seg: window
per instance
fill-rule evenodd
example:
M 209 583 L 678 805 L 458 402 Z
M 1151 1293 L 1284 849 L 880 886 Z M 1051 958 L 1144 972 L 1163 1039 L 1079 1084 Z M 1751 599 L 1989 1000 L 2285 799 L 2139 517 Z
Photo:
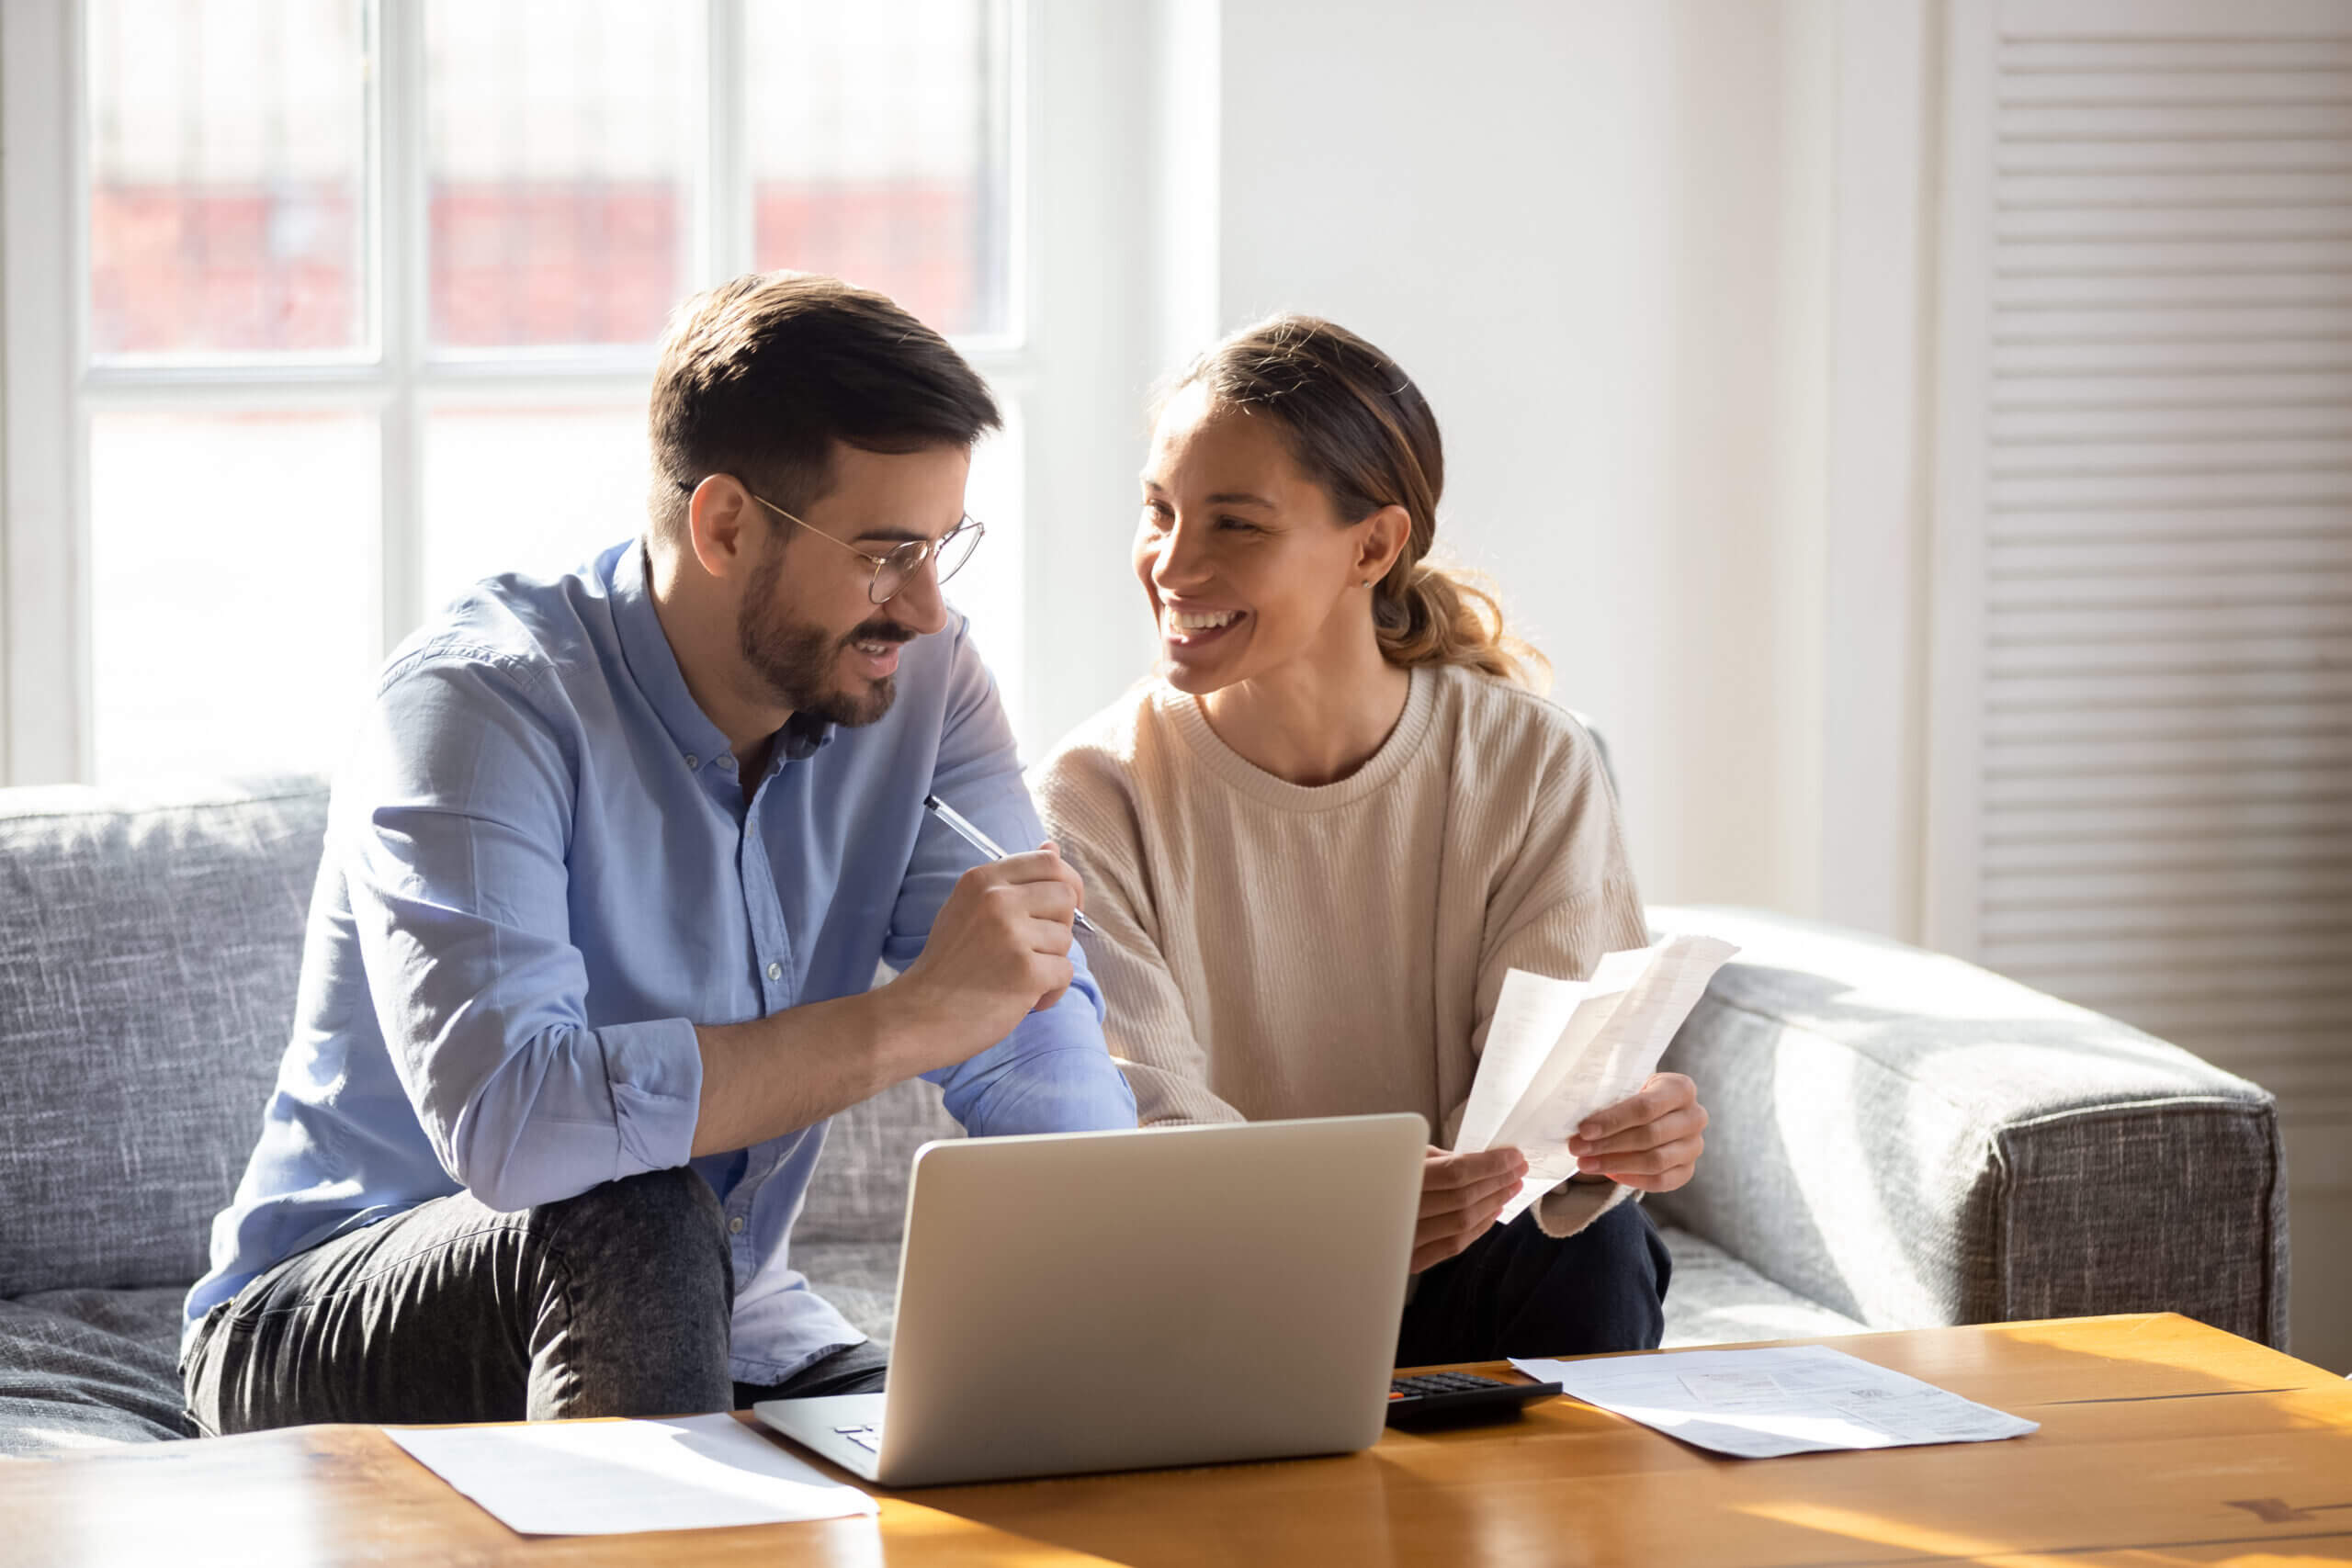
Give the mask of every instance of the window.
M 17 780 L 329 768 L 383 657 L 453 592 L 496 570 L 560 573 L 639 529 L 647 494 L 644 419 L 654 341 L 683 296 L 754 265 L 828 270 L 886 291 L 955 338 L 1004 395 L 1010 430 L 978 455 L 969 505 L 990 525 L 989 547 L 955 587 L 1011 700 L 1019 700 L 1024 344 L 1014 278 L 1015 0 L 11 0 L 6 17 L 6 129 L 62 154 L 9 164 L 9 766 Z

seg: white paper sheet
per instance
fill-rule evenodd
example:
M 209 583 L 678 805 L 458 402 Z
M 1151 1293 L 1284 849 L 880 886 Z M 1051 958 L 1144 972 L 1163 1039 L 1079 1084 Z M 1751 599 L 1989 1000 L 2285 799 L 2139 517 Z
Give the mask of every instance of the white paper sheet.
M 1506 1224 L 1577 1170 L 1566 1143 L 1588 1115 L 1638 1092 L 1716 970 L 1738 950 L 1717 938 L 1685 934 L 1650 947 L 1605 954 L 1588 982 L 1563 981 L 1513 969 L 1507 976 L 1453 1148 L 1464 1152 L 1512 1145 L 1529 1160 L 1530 1173 L 1499 1218 Z
M 606 1534 L 796 1521 L 877 1513 L 876 1501 L 857 1488 L 835 1483 L 726 1414 L 667 1420 L 571 1422 L 445 1428 L 386 1428 L 386 1435 L 461 1493 L 521 1534 Z
M 1512 1359 L 1513 1366 L 1539 1381 L 1560 1382 L 1566 1393 L 1700 1447 L 1736 1457 L 1762 1458 L 1804 1452 L 2003 1439 L 2037 1431 L 2040 1425 L 1967 1400 L 1942 1389 L 1826 1347 L 1808 1346 L 1577 1360 Z

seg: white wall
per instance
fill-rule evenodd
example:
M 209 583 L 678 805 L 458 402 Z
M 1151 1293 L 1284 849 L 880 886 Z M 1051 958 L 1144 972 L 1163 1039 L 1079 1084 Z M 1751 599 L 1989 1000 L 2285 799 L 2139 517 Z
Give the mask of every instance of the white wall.
M 1215 51 L 1217 179 L 1196 184 L 1214 203 L 1163 212 L 1162 253 L 1212 256 L 1214 285 L 1193 312 L 1199 338 L 1285 307 L 1338 319 L 1392 352 L 1429 393 L 1447 436 L 1449 480 L 1439 537 L 1501 580 L 1514 621 L 1555 663 L 1555 697 L 1593 716 L 1613 744 L 1644 891 L 1656 901 L 1746 901 L 1805 911 L 1818 905 L 1820 491 L 1826 378 L 1828 11 L 1818 0 L 1257 0 L 1224 6 Z M 1196 149 L 1177 115 L 1171 153 Z
M 1070 728 L 1114 698 L 1149 667 L 1151 628 L 1136 609 L 1128 551 L 1143 433 L 1142 407 L 1153 371 L 1153 230 L 1149 170 L 1159 159 L 1151 121 L 1134 107 L 1151 96 L 1157 53 L 1152 14 L 1142 6 L 1082 0 L 1037 0 L 1027 50 L 1031 117 L 1023 130 L 1035 150 L 1027 281 L 1033 333 L 1027 427 L 1026 637 L 1021 738 L 1024 756 L 1034 760 Z

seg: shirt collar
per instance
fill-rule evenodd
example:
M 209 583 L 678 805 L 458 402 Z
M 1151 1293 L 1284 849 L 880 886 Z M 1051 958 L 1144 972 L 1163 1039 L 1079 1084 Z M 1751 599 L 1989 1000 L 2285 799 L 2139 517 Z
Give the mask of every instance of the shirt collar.
M 620 647 L 631 678 L 652 706 L 678 751 L 697 770 L 732 753 L 726 737 L 692 697 L 658 615 L 648 583 L 644 540 L 632 541 L 616 558 L 612 569 L 611 595 Z M 795 714 L 783 728 L 776 751 L 777 761 L 806 760 L 833 738 L 834 725 L 806 712 Z
M 781 731 L 779 749 L 782 759 L 791 761 L 806 760 L 834 739 L 836 726 L 808 712 L 796 712 Z

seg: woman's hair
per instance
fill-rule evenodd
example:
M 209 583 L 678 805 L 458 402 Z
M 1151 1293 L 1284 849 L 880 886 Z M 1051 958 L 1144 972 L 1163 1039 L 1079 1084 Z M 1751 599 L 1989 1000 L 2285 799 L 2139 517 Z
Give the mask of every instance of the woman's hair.
M 1169 397 L 1195 384 L 1206 386 L 1212 404 L 1270 418 L 1282 429 L 1295 462 L 1329 494 L 1341 517 L 1352 523 L 1388 504 L 1401 505 L 1410 519 L 1406 546 L 1372 592 L 1375 630 L 1385 658 L 1395 665 L 1459 664 L 1532 687 L 1549 671 L 1542 654 L 1504 629 L 1499 602 L 1477 574 L 1429 560 L 1443 480 L 1443 457 L 1437 421 L 1419 390 L 1392 358 L 1353 333 L 1315 317 L 1283 313 L 1242 329 L 1204 353 L 1169 387 Z

